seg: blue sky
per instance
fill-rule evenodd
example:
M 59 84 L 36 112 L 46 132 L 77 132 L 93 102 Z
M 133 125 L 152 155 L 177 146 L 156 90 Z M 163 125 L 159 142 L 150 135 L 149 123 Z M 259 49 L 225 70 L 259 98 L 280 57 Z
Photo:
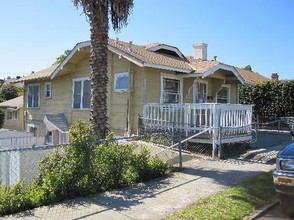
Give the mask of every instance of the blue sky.
M 212 59 L 215 55 L 219 61 L 242 68 L 250 64 L 254 70 L 268 77 L 274 72 L 278 72 L 280 79 L 294 79 L 294 0 L 288 0 L 183 0 L 134 0 L 134 8 L 128 26 L 115 34 L 111 29 L 108 35 L 112 38 L 118 38 L 124 41 L 132 41 L 136 44 L 145 44 L 155 42 L 159 42 L 176 46 L 186 55 L 193 55 L 193 44 L 203 42 L 208 44 L 208 59 Z M 28 74 L 32 71 L 37 71 L 52 65 L 56 59 L 60 55 L 67 49 L 72 49 L 76 43 L 89 39 L 89 24 L 82 12 L 74 7 L 71 0 L 11 0 L 1 2 L 0 17 L 0 79 Z

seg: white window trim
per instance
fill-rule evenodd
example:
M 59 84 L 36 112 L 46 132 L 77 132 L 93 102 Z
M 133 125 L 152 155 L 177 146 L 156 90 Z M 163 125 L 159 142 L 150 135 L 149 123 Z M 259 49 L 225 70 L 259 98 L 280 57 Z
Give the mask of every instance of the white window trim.
M 129 73 L 127 72 L 121 72 L 117 73 L 114 73 L 114 92 L 127 92 L 130 86 L 129 83 L 130 79 L 129 81 Z M 116 89 L 117 78 L 121 76 L 125 76 L 125 74 L 128 78 L 128 88 L 126 89 Z
M 161 73 L 161 77 L 160 94 L 160 103 L 163 104 L 163 85 L 164 87 L 163 83 L 164 79 L 175 79 L 180 81 L 180 100 L 178 104 L 182 104 L 183 98 L 183 77 L 177 75 L 165 73 Z
M 6 111 L 6 117 L 5 117 L 7 121 L 18 120 L 19 119 L 18 110 L 16 109 L 11 108 L 7 108 Z M 10 120 L 9 116 L 9 112 L 10 113 L 12 114 L 12 118 Z M 14 117 L 15 116 L 17 117 Z
M 27 100 L 27 108 L 34 109 L 40 108 L 40 83 L 34 83 L 32 84 L 28 84 L 27 87 L 26 102 Z M 37 86 L 35 85 L 39 86 L 38 102 L 38 107 L 29 107 L 28 102 L 29 88 L 31 86 Z
M 192 100 L 193 98 L 193 103 L 196 103 L 196 97 L 197 89 L 196 91 L 197 87 L 197 82 L 200 83 L 206 84 L 206 93 L 208 97 L 208 90 L 209 92 L 208 87 L 208 81 L 202 80 L 194 80 L 193 87 L 193 93 Z M 207 101 L 207 96 L 206 99 Z
M 75 110 L 88 110 L 91 108 L 83 108 L 82 105 L 82 99 L 84 95 L 84 83 L 81 83 L 81 97 L 80 108 L 74 108 L 74 83 L 78 81 L 85 82 L 83 81 L 90 80 L 90 78 L 88 77 L 82 77 L 80 78 L 76 78 L 72 80 L 72 109 Z
M 231 103 L 231 85 L 229 84 L 222 84 L 221 86 L 221 90 L 223 88 L 227 88 L 228 90 L 227 104 Z M 218 101 L 218 96 L 217 98 L 218 93 L 217 95 L 216 93 L 216 101 Z
M 44 85 L 44 98 L 48 98 L 46 99 L 52 98 L 52 89 L 51 82 L 45 82 Z M 50 85 L 50 96 L 46 96 L 47 92 L 46 86 L 49 85 Z

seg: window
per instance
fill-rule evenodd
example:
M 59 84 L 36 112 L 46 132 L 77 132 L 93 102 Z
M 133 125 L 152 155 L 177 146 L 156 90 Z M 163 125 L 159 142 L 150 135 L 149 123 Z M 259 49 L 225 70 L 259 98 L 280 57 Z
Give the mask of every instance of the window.
M 180 103 L 181 101 L 181 95 L 180 84 L 181 84 L 180 80 L 176 79 L 167 78 L 163 78 L 163 83 L 162 98 L 162 102 L 165 103 Z
M 230 103 L 230 85 L 222 85 L 221 89 L 217 92 L 217 103 Z
M 73 95 L 72 100 L 73 98 L 73 108 L 76 109 L 89 109 L 90 107 L 90 79 L 88 78 L 81 78 L 73 80 Z
M 194 84 L 193 90 L 194 90 L 193 94 L 194 94 L 193 98 L 193 102 L 196 103 L 206 103 L 207 101 L 208 82 L 204 81 L 196 81 Z
M 44 85 L 44 97 L 47 98 L 51 98 L 52 93 L 51 84 L 50 82 L 46 82 Z
M 39 106 L 39 101 L 40 85 L 38 84 L 31 84 L 29 85 L 28 85 L 27 102 L 28 102 L 27 105 L 28 108 L 38 108 Z
M 128 91 L 129 84 L 128 81 L 128 73 L 126 72 L 122 73 L 115 73 L 114 76 L 114 91 L 117 92 L 124 92 Z
M 18 111 L 15 109 L 10 109 L 8 108 L 6 112 L 6 120 L 17 120 L 18 118 Z

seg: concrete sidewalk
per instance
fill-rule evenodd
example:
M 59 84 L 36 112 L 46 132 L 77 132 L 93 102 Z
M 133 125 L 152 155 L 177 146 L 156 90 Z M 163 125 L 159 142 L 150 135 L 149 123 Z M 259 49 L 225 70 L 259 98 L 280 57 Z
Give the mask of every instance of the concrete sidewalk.
M 252 161 L 242 158 L 237 158 L 228 160 L 216 161 L 201 159 L 195 159 L 185 163 L 183 172 L 177 172 L 166 178 L 161 178 L 128 188 L 104 193 L 67 201 L 50 206 L 46 206 L 4 217 L 4 219 L 79 219 L 160 219 L 176 211 L 184 208 L 196 202 L 201 198 L 207 197 L 213 195 L 250 177 L 262 172 L 274 169 L 275 165 L 272 161 L 269 163 L 262 163 L 265 161 Z M 278 150 L 283 148 L 287 145 L 285 144 L 266 150 L 271 155 Z

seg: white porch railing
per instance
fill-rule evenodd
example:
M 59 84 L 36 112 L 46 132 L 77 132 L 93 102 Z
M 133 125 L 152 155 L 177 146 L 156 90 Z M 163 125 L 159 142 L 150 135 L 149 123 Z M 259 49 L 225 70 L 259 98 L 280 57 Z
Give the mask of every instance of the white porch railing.
M 149 103 L 144 105 L 143 115 L 144 123 L 151 124 L 156 127 L 163 127 L 175 129 L 182 129 L 188 132 L 194 132 L 201 131 L 207 128 L 222 128 L 222 136 L 225 137 L 247 134 L 251 133 L 252 115 L 252 105 L 230 104 L 204 103 L 198 104 L 194 103 L 188 104 L 167 104 Z

